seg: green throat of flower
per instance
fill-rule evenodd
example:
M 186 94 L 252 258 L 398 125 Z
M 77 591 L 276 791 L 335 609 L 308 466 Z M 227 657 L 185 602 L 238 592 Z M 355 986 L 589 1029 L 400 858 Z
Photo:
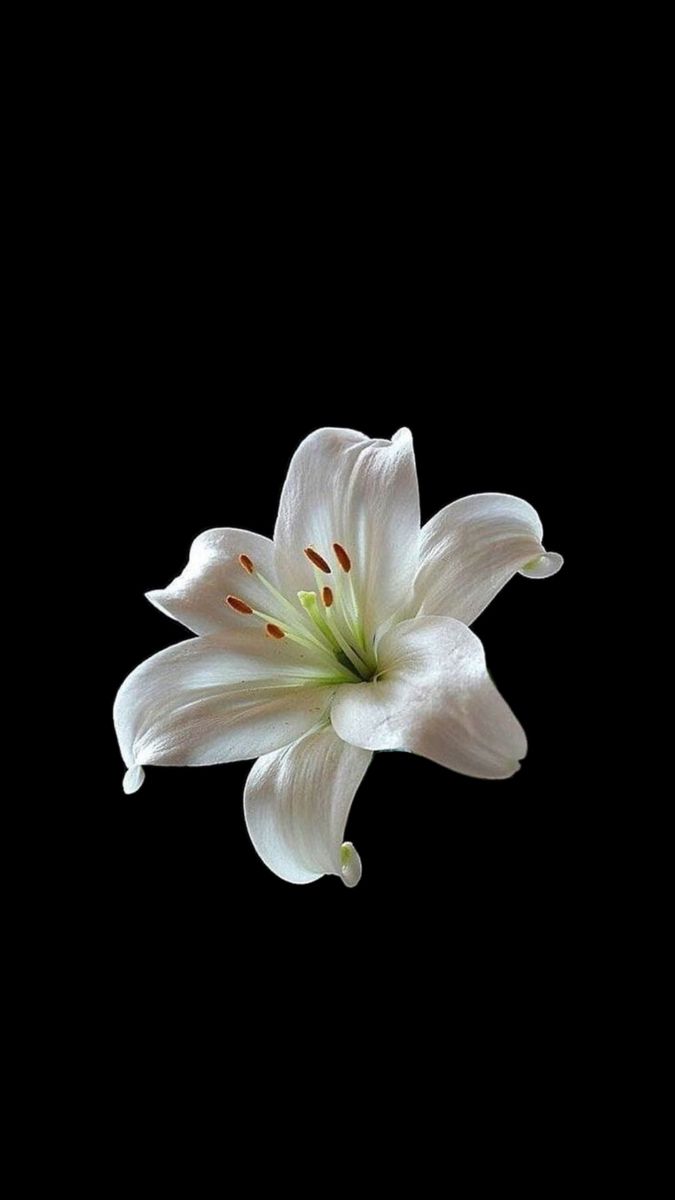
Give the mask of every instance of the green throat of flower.
M 239 615 L 256 617 L 264 623 L 267 636 L 277 640 L 286 638 L 309 649 L 315 659 L 325 664 L 327 673 L 325 682 L 351 683 L 371 680 L 377 674 L 377 660 L 372 644 L 368 644 L 355 590 L 350 556 L 340 543 L 333 542 L 333 564 L 311 547 L 305 549 L 304 554 L 312 565 L 317 585 L 316 591 L 301 591 L 296 594 L 300 607 L 283 596 L 256 568 L 250 557 L 242 552 L 238 560 L 243 570 L 262 584 L 274 599 L 274 615 L 253 607 L 246 600 L 234 595 L 227 595 L 226 602 Z

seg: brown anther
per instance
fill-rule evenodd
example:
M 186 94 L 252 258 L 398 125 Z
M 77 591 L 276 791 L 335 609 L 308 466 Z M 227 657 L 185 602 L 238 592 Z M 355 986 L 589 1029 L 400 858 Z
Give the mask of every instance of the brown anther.
M 226 603 L 235 611 L 244 615 L 252 615 L 254 610 L 249 605 L 239 598 L 229 594 L 226 599 Z
M 305 554 L 310 561 L 314 565 L 323 572 L 329 574 L 331 573 L 331 569 L 326 561 L 317 551 L 310 547 L 304 549 Z
M 253 574 L 254 570 L 254 566 L 252 561 L 247 555 L 243 553 L 239 555 L 239 562 L 243 569 L 247 571 L 248 574 Z
M 347 573 L 351 571 L 351 561 L 345 549 L 338 543 L 333 543 L 333 550 L 338 561 L 343 570 Z
M 266 629 L 267 635 L 274 639 L 282 639 L 285 635 L 282 629 L 276 625 L 270 623 L 266 625 Z
M 325 608 L 329 608 L 333 603 L 333 594 L 332 589 L 328 586 L 324 586 L 322 589 L 322 597 Z

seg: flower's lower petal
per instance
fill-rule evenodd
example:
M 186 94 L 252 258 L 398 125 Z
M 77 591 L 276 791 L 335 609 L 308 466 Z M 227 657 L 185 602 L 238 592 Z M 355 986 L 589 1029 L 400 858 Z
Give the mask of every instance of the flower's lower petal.
M 226 597 L 231 594 L 242 598 L 253 608 L 276 615 L 274 598 L 258 579 L 241 565 L 238 557 L 243 554 L 270 583 L 276 584 L 272 542 L 267 538 L 245 530 L 223 528 L 209 530 L 199 535 L 192 544 L 188 563 L 182 573 L 165 588 L 146 593 L 148 599 L 158 608 L 196 633 L 203 635 L 215 633 L 227 628 L 238 629 L 242 618 L 226 604 Z
M 307 734 L 291 745 L 260 758 L 249 773 L 244 796 L 246 824 L 255 848 L 266 865 L 282 879 L 295 883 L 309 883 L 324 874 L 338 874 L 349 887 L 357 884 L 361 874 L 360 859 L 352 844 L 343 841 L 346 822 L 354 796 L 372 758 L 372 753 L 340 741 L 329 725 Z
M 255 634 L 246 632 L 225 633 L 187 640 L 161 651 L 135 669 L 122 684 L 114 704 L 114 719 L 121 752 L 128 769 L 123 785 L 127 792 L 136 791 L 142 782 L 142 764 L 202 765 L 257 757 L 292 742 L 320 720 L 331 699 L 333 687 L 323 681 L 326 674 L 309 660 L 307 652 L 290 642 L 268 639 L 259 627 Z
M 315 431 L 301 443 L 291 462 L 282 493 L 274 537 L 276 567 L 288 595 L 317 587 L 311 566 L 302 551 L 311 546 L 338 571 L 332 548 L 336 542 L 343 546 L 351 559 L 352 579 L 367 636 L 411 600 L 419 550 L 420 512 L 416 470 L 411 432 L 402 428 L 391 440 L 373 439 L 350 429 L 326 428 Z
M 487 674 L 483 648 L 479 639 L 463 624 L 450 618 L 432 617 L 404 621 L 383 636 L 378 649 L 382 676 L 371 684 L 349 685 L 337 689 L 331 709 L 331 721 L 340 738 L 370 750 L 406 750 L 419 754 L 460 773 L 481 778 L 507 778 L 517 771 L 527 748 L 524 731 Z
M 542 543 L 543 530 L 540 519 L 532 506 L 517 497 L 496 493 L 469 496 L 455 502 L 438 512 L 422 529 L 419 569 L 415 585 L 415 600 L 418 613 L 426 615 L 447 615 L 470 625 L 516 572 L 532 577 L 543 577 L 559 570 L 563 560 L 559 554 L 546 555 Z

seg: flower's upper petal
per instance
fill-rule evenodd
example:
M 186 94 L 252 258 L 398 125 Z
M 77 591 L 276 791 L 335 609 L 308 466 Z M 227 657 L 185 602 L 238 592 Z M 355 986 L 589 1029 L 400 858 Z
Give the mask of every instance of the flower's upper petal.
M 415 752 L 460 773 L 481 778 L 507 778 L 517 770 L 528 746 L 521 726 L 488 676 L 482 643 L 465 625 L 451 618 L 424 617 L 402 622 L 384 635 L 377 651 L 383 676 L 370 684 L 347 685 L 336 690 L 330 717 L 338 735 L 353 744 L 369 749 L 397 749 Z
M 306 651 L 286 639 L 282 642 L 266 638 L 260 626 L 253 631 L 226 632 L 185 641 L 159 652 L 136 668 L 120 687 L 114 706 L 114 721 L 122 755 L 129 770 L 124 786 L 129 792 L 139 787 L 143 776 L 135 769 L 145 764 L 180 765 L 202 765 L 257 757 L 290 743 L 316 724 L 327 708 L 334 688 L 324 683 L 325 668 L 315 665 Z
M 224 528 L 209 530 L 199 535 L 192 544 L 189 560 L 183 572 L 165 588 L 147 592 L 147 597 L 155 606 L 196 633 L 206 635 L 230 628 L 237 630 L 242 618 L 225 603 L 228 594 L 242 596 L 254 608 L 269 612 L 274 603 L 268 590 L 242 567 L 238 557 L 243 553 L 254 565 L 256 570 L 275 586 L 276 580 L 273 556 L 273 544 L 269 538 L 244 530 Z
M 275 532 L 275 552 L 277 571 L 289 596 L 300 590 L 313 590 L 316 586 L 312 569 L 302 550 L 311 546 L 337 569 L 331 546 L 337 541 L 347 552 L 352 562 L 352 578 L 368 638 L 372 637 L 378 626 L 410 602 L 414 577 L 418 564 L 420 517 L 417 477 L 410 430 L 402 429 L 390 441 L 371 439 L 353 430 L 328 428 L 317 430 L 302 442 L 291 462 L 282 494 Z
M 281 878 L 294 883 L 308 883 L 327 873 L 338 874 L 349 887 L 357 884 L 361 874 L 360 859 L 353 846 L 343 841 L 346 822 L 353 798 L 372 758 L 370 752 L 342 742 L 328 725 L 306 735 L 285 748 L 260 758 L 250 772 L 245 791 L 245 814 L 248 830 L 257 852 L 269 868 Z
M 422 529 L 419 571 L 415 582 L 415 599 L 418 612 L 425 615 L 448 615 L 470 625 L 512 576 L 519 570 L 526 576 L 543 577 L 559 570 L 563 560 L 559 554 L 546 554 L 542 544 L 543 531 L 539 517 L 531 505 L 514 496 L 488 493 L 469 496 L 455 502 L 438 512 Z

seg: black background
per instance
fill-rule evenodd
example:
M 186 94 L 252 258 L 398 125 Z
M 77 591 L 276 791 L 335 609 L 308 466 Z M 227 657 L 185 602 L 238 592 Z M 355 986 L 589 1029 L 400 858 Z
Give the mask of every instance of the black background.
M 55 1075 L 58 1102 L 81 1054 L 83 1107 L 113 1142 L 101 1161 L 106 1171 L 129 1141 L 147 1144 L 152 1116 L 167 1117 L 156 1161 L 178 1155 L 191 1110 L 203 1144 L 231 1149 L 233 1129 L 266 1130 L 288 1111 L 296 1127 L 277 1155 L 263 1136 L 246 1164 L 252 1175 L 266 1158 L 301 1179 L 308 1144 L 344 1179 L 354 1143 L 371 1139 L 378 1173 L 418 1109 L 425 1127 L 415 1169 L 438 1144 L 448 1173 L 466 1128 L 474 1137 L 476 1165 L 517 1155 L 519 1176 L 533 1149 L 554 1142 L 546 1171 L 561 1171 L 578 1139 L 576 1114 L 587 1103 L 586 1137 L 596 1134 L 595 1078 L 615 1055 L 606 1020 L 613 1010 L 611 954 L 629 927 L 605 878 L 617 808 L 597 736 L 609 688 L 596 663 L 596 632 L 624 601 L 602 542 L 631 483 L 631 455 L 616 455 L 615 431 L 639 426 L 641 392 L 620 390 L 631 337 L 622 338 L 626 266 L 626 122 L 614 116 L 615 93 L 598 84 L 599 107 L 586 105 L 574 54 L 546 86 L 554 44 L 522 33 L 529 71 L 496 44 L 503 71 L 494 81 L 482 47 L 453 43 L 451 67 L 408 79 L 408 56 L 391 61 L 392 85 L 355 97 L 342 69 L 319 106 L 304 78 L 269 87 L 249 45 L 243 87 L 229 73 L 240 47 L 204 70 L 203 36 L 191 80 L 183 52 L 164 54 L 156 22 L 134 69 L 121 54 L 94 104 L 76 81 L 69 121 L 56 112 L 54 145 L 35 199 L 39 264 L 25 285 L 47 316 L 46 344 L 29 349 L 50 376 L 47 394 L 25 411 L 36 430 L 16 452 L 29 488 L 38 471 L 33 445 L 54 439 L 49 496 L 74 498 L 57 530 L 54 571 L 44 585 L 65 604 L 64 688 L 55 669 L 46 712 L 59 727 L 60 774 L 44 752 L 45 804 L 25 803 L 29 831 L 19 859 L 26 878 L 16 906 L 34 903 L 37 914 L 24 954 L 39 970 L 35 1024 L 64 1057 Z M 300 438 L 323 424 L 351 426 L 378 437 L 409 425 L 416 443 L 423 520 L 454 498 L 481 490 L 514 492 L 540 512 L 547 547 L 566 556 L 562 572 L 549 580 L 514 579 L 476 623 L 492 676 L 528 733 L 529 756 L 510 782 L 471 781 L 409 755 L 378 754 L 355 799 L 347 831 L 363 860 L 363 880 L 351 891 L 333 877 L 300 888 L 280 881 L 259 861 L 244 829 L 242 798 L 248 763 L 200 769 L 148 769 L 143 789 L 127 798 L 110 714 L 116 689 L 138 663 L 184 634 L 143 598 L 182 571 L 194 536 L 210 527 L 232 524 L 271 534 L 286 467 Z M 286 1095 L 293 1084 L 317 1097 L 318 1132 L 309 1139 Z M 326 1121 L 318 1098 L 340 1083 L 349 1094 L 339 1126 Z M 620 458 L 623 489 L 598 505 L 608 462 Z M 518 1134 L 500 1154 L 491 1141 L 511 1114 Z M 377 1085 L 395 1111 L 378 1142 Z M 617 877 L 633 870 L 627 853 L 612 860 Z M 108 1097 L 114 1119 L 101 1123 L 97 1097 Z M 85 57 L 93 78 L 100 68 L 94 46 Z M 610 579 L 610 601 L 598 595 L 601 575 Z
M 431 1071 L 443 1055 L 443 1088 L 456 1056 L 468 1064 L 460 1105 L 481 1093 L 480 1062 L 493 1087 L 517 1074 L 525 1046 L 534 1092 L 550 1083 L 538 1046 L 561 1065 L 575 1050 L 579 996 L 596 969 L 608 926 L 597 873 L 602 802 L 588 781 L 594 743 L 593 707 L 603 701 L 582 640 L 593 629 L 586 552 L 597 554 L 599 521 L 589 524 L 590 484 L 604 458 L 596 406 L 601 371 L 590 199 L 582 208 L 559 183 L 558 162 L 541 151 L 521 169 L 515 159 L 450 186 L 431 157 L 404 181 L 364 158 L 342 181 L 325 156 L 306 188 L 290 185 L 294 169 L 236 173 L 186 144 L 105 169 L 91 257 L 83 270 L 74 391 L 89 402 L 58 415 L 73 452 L 75 550 L 84 567 L 76 614 L 89 623 L 82 700 L 62 714 L 92 758 L 76 756 L 68 776 L 82 803 L 53 806 L 58 906 L 44 918 L 58 951 L 57 978 L 69 979 L 65 941 L 84 981 L 78 1019 L 90 1021 L 126 1096 L 139 1072 L 171 1102 L 181 1077 L 196 1081 L 181 1098 L 179 1113 L 203 1089 L 220 1097 L 208 1122 L 222 1116 L 232 1064 L 240 1053 L 247 1087 L 264 1086 L 243 1111 L 276 1111 L 283 1082 L 352 1081 L 352 1043 L 382 1058 L 385 1082 L 407 1072 Z M 514 492 L 534 505 L 543 520 L 546 547 L 565 556 L 564 569 L 550 580 L 513 579 L 476 623 L 492 677 L 526 730 L 530 752 L 513 780 L 469 780 L 409 754 L 377 754 L 354 801 L 346 832 L 363 858 L 363 879 L 350 891 L 334 876 L 303 887 L 282 882 L 259 861 L 245 829 L 242 799 L 249 763 L 192 769 L 148 768 L 142 790 L 126 797 L 111 714 L 116 689 L 139 662 L 185 635 L 143 597 L 183 570 L 192 540 L 204 529 L 230 524 L 271 535 L 287 464 L 300 439 L 321 425 L 344 425 L 386 438 L 407 424 L 415 439 L 423 521 L 455 498 L 481 491 Z
M 594 411 L 599 364 L 593 348 L 597 333 L 592 197 L 581 208 L 569 188 L 557 187 L 558 164 L 542 147 L 536 163 L 502 162 L 493 179 L 470 175 L 458 196 L 432 167 L 401 188 L 364 159 L 351 188 L 335 185 L 326 156 L 320 156 L 312 189 L 287 188 L 281 175 L 242 174 L 233 192 L 206 154 L 179 180 L 172 157 L 158 149 L 108 184 L 106 236 L 91 263 L 92 307 L 85 321 L 86 363 L 96 397 L 89 433 L 97 451 L 78 463 L 80 494 L 96 511 L 100 536 L 95 549 L 105 621 L 96 610 L 97 729 L 100 739 L 86 870 L 104 882 L 106 935 L 124 947 L 124 973 L 178 961 L 203 994 L 210 974 L 254 959 L 263 973 L 270 954 L 301 963 L 302 975 L 318 957 L 337 970 L 341 955 L 423 957 L 426 970 L 455 951 L 518 972 L 518 959 L 556 971 L 545 949 L 565 945 L 576 884 L 586 873 L 588 852 L 574 747 L 580 743 L 579 635 L 587 614 L 577 598 L 585 586 L 578 553 L 588 549 L 589 476 L 599 460 Z M 241 803 L 248 763 L 196 769 L 149 768 L 141 791 L 127 798 L 110 714 L 115 693 L 128 671 L 184 634 L 143 597 L 181 572 L 196 534 L 223 524 L 272 533 L 280 489 L 293 449 L 308 431 L 330 423 L 385 437 L 407 424 L 415 438 L 423 521 L 453 499 L 472 492 L 503 491 L 522 496 L 540 511 L 547 548 L 564 554 L 565 568 L 550 580 L 513 579 L 476 623 L 494 680 L 526 729 L 530 750 L 520 772 L 508 782 L 470 780 L 409 755 L 378 754 L 355 799 L 347 829 L 363 860 L 363 880 L 351 891 L 333 876 L 300 888 L 277 879 L 259 860 L 246 834 Z

